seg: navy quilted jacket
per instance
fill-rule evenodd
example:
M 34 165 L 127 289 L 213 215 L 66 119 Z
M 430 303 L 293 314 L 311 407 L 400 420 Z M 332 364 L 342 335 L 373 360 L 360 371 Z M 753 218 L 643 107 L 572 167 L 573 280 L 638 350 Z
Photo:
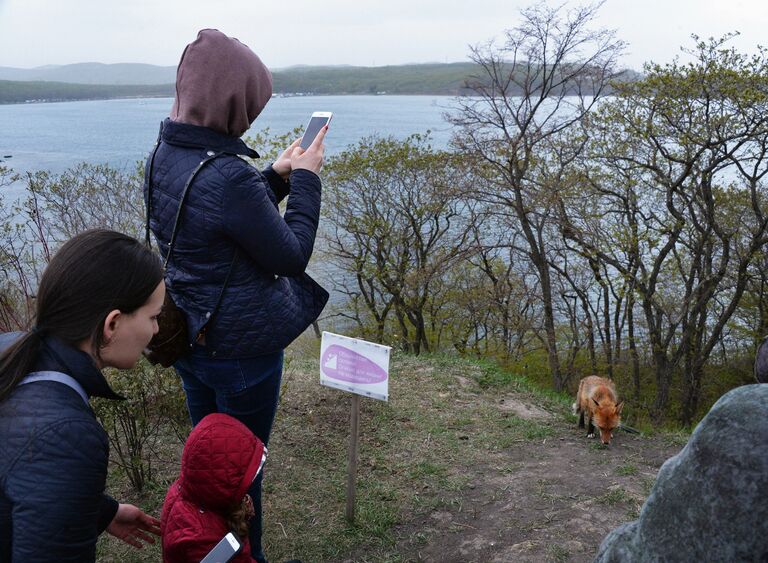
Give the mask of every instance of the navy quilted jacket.
M 150 207 L 150 227 L 165 257 L 183 188 L 193 170 L 208 154 L 223 153 L 202 169 L 189 189 L 171 259 L 166 272 L 166 284 L 175 302 L 187 315 L 190 345 L 204 327 L 206 348 L 211 356 L 222 358 L 250 357 L 281 351 L 317 318 L 328 299 L 328 293 L 305 273 L 313 248 L 319 220 L 321 183 L 317 175 L 307 170 L 294 170 L 287 183 L 269 167 L 261 173 L 239 156 L 258 157 L 242 140 L 204 127 L 176 122 L 165 119 L 152 168 L 152 196 Z M 236 252 L 237 254 L 231 277 L 213 322 L 206 326 L 220 294 Z M 289 193 L 285 215 L 280 215 L 277 204 Z M 150 175 L 148 159 L 146 179 Z
M 109 525 L 117 510 L 118 503 L 104 493 L 109 450 L 108 438 L 91 409 L 76 391 L 59 382 L 41 381 L 18 386 L 0 405 L 0 562 L 94 562 L 97 536 Z M 66 345 L 53 337 L 48 337 L 33 371 L 50 370 L 64 372 L 76 379 L 88 395 L 119 399 L 87 354 Z M 7 348 L 21 333 L 0 334 L 0 350 Z

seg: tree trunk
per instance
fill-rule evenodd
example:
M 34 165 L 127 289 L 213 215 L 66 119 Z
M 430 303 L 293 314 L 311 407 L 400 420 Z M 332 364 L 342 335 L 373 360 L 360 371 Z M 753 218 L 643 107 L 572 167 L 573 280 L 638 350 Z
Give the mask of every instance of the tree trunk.
M 558 392 L 563 390 L 564 386 L 559 359 L 557 351 L 557 340 L 554 320 L 551 285 L 551 281 L 547 264 L 543 260 L 543 264 L 535 264 L 539 270 L 544 304 L 546 342 L 548 358 L 548 362 L 551 373 L 553 388 Z
M 653 418 L 657 423 L 661 423 L 665 419 L 667 405 L 669 400 L 669 393 L 672 376 L 670 366 L 665 354 L 662 352 L 654 351 L 655 374 L 656 382 L 656 396 L 653 407 Z
M 691 426 L 696 416 L 701 397 L 701 388 L 703 376 L 703 363 L 694 358 L 693 360 L 690 369 L 686 370 L 685 381 L 684 396 L 680 420 L 683 425 L 687 426 Z
M 630 290 L 627 300 L 627 323 L 629 347 L 632 366 L 632 370 L 634 390 L 634 400 L 639 401 L 641 393 L 640 373 L 639 356 L 637 351 L 634 330 L 634 292 Z

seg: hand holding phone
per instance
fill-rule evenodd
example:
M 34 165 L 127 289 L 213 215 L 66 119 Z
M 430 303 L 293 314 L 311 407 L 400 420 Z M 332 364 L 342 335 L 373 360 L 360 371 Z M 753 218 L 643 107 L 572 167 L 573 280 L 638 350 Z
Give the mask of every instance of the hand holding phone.
M 301 138 L 298 138 L 286 149 L 279 156 L 272 165 L 273 170 L 281 176 L 284 180 L 288 180 L 291 170 L 291 157 L 294 149 L 298 148 Z
M 220 541 L 213 548 L 200 563 L 227 563 L 239 552 L 242 547 L 242 545 L 239 540 L 234 534 L 230 532 Z
M 309 148 L 317 135 L 326 125 L 328 125 L 333 115 L 332 112 L 314 112 L 311 117 L 301 141 L 300 147 L 306 150 Z
M 331 112 L 315 112 L 312 117 L 299 146 L 293 152 L 291 156 L 291 170 L 306 169 L 318 174 L 322 166 L 323 162 L 324 150 L 323 140 L 327 132 L 327 125 L 330 120 Z M 305 150 L 304 142 L 312 137 L 311 143 Z

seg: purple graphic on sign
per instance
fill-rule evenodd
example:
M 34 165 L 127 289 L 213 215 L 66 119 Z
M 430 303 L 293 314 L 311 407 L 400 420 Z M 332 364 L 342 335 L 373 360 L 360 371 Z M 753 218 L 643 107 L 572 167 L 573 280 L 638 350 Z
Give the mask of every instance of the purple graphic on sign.
M 352 350 L 336 344 L 328 346 L 321 359 L 322 370 L 327 377 L 342 381 L 359 384 L 374 384 L 382 382 L 387 379 L 386 371 L 364 356 Z

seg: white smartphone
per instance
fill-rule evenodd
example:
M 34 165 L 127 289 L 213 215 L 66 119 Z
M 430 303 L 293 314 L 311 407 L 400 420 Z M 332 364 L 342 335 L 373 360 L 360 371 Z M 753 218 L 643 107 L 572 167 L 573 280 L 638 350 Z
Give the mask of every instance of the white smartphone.
M 314 112 L 311 116 L 299 146 L 306 150 L 310 146 L 315 138 L 322 128 L 330 122 L 333 114 L 332 112 Z
M 231 532 L 226 534 L 206 556 L 200 563 L 227 563 L 239 552 L 242 547 L 242 545 L 238 538 Z

